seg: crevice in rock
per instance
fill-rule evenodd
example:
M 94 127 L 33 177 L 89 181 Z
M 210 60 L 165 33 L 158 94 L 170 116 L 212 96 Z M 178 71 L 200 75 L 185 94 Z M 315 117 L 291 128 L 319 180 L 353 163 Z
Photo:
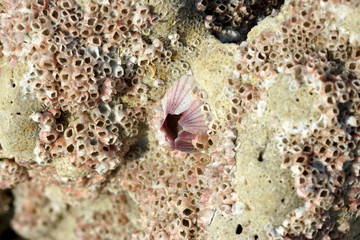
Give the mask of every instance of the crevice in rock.
M 284 4 L 284 0 L 217 0 L 213 1 L 207 0 L 196 0 L 196 6 L 197 10 L 205 13 L 205 27 L 211 31 L 213 35 L 217 37 L 222 43 L 240 43 L 246 40 L 248 32 L 262 20 L 266 17 L 272 14 L 273 15 L 277 14 L 280 9 Z
M 23 240 L 11 227 L 10 223 L 12 218 L 13 218 L 14 212 L 14 208 L 13 204 L 14 198 L 10 190 L 5 190 L 0 192 L 2 195 L 2 206 L 0 209 L 0 239 L 10 239 Z

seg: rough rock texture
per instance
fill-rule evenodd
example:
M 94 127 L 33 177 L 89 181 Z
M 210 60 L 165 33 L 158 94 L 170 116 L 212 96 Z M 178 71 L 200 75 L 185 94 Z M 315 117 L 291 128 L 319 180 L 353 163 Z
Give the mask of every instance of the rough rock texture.
M 3 58 L 0 65 L 2 65 L 0 78 L 1 90 L 1 105 L 0 109 L 1 113 L 0 117 L 1 119 L 0 136 L 1 156 L 5 158 L 12 158 L 16 156 L 29 160 L 34 159 L 35 156 L 33 152 L 37 138 L 38 138 L 39 128 L 29 117 L 31 114 L 44 109 L 31 95 L 24 95 L 20 86 L 20 81 L 28 71 L 26 63 L 19 64 L 14 68 L 7 66 L 5 57 Z
M 25 1 L 12 0 L 0 3 L 0 189 L 10 189 L 13 195 L 14 213 L 11 220 L 12 230 L 27 239 L 277 239 L 359 239 L 360 179 L 360 73 L 360 5 L 357 0 L 287 1 L 265 1 L 147 0 L 127 1 L 121 0 L 77 1 L 47 0 Z M 183 111 L 169 113 L 164 110 L 164 95 L 168 104 L 196 102 L 190 106 L 196 108 L 185 121 L 191 128 L 191 135 L 184 133 L 180 123 Z M 10 198 L 0 192 L 1 231 L 10 221 Z M 181 134 L 192 146 L 190 151 L 172 149 L 167 142 Z M 172 84 L 185 75 L 195 81 L 190 94 L 181 87 L 175 89 Z M 205 122 L 208 129 L 205 134 L 197 128 Z

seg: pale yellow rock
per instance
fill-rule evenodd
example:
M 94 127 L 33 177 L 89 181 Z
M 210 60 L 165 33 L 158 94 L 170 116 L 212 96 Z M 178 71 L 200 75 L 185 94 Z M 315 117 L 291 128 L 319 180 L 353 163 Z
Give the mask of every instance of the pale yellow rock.
M 282 160 L 278 149 L 274 140 L 274 134 L 273 129 L 269 127 L 270 119 L 264 119 L 260 118 L 255 120 L 250 120 L 248 124 L 239 133 L 237 140 L 237 152 L 236 156 L 237 160 L 237 192 L 239 200 L 245 207 L 239 218 L 239 224 L 242 224 L 244 231 L 237 239 L 250 239 L 257 235 L 261 239 L 265 239 L 265 227 L 268 225 L 276 225 L 281 224 L 287 214 L 292 210 L 302 205 L 302 201 L 298 198 L 294 189 L 290 170 L 280 168 Z
M 352 31 L 358 34 L 360 34 L 360 4 L 355 8 L 343 7 L 339 13 L 339 15 L 343 16 L 345 18 L 339 18 L 339 22 L 337 24 L 341 27 L 345 28 L 347 30 Z
M 63 158 L 58 158 L 56 159 L 52 159 L 52 164 L 56 169 L 58 175 L 62 177 L 68 177 L 73 178 L 86 176 L 92 172 L 91 170 L 86 170 L 79 168 L 75 168 L 71 165 L 67 159 Z
M 216 240 L 220 239 L 233 240 L 238 240 L 240 235 L 245 235 L 246 233 L 247 232 L 242 229 L 247 226 L 246 225 L 241 219 L 241 214 L 233 214 L 229 216 L 224 216 L 220 214 L 216 213 L 215 214 L 213 220 L 211 224 L 209 236 L 209 240 Z M 239 234 L 236 233 L 239 223 L 241 226 L 242 232 Z
M 222 120 L 225 118 L 225 114 L 229 111 L 230 101 L 225 98 L 223 92 L 226 85 L 225 80 L 234 72 L 234 54 L 239 46 L 235 44 L 226 44 L 225 46 L 218 40 L 213 37 L 208 38 L 203 40 L 199 48 L 199 56 L 192 60 L 191 63 L 192 68 L 195 79 L 201 88 L 205 90 L 208 96 L 208 102 L 214 116 L 213 117 L 217 120 Z
M 30 95 L 24 95 L 23 90 L 19 83 L 19 82 L 28 72 L 27 64 L 23 62 L 17 64 L 14 69 L 6 64 L 5 58 L 3 58 L 0 63 L 0 135 L 1 157 L 6 157 L 11 158 L 16 156 L 26 160 L 32 160 L 35 156 L 33 153 L 37 138 L 38 140 L 39 129 L 36 123 L 30 119 L 30 115 L 44 109 L 40 103 Z
M 317 110 L 316 112 L 315 105 L 318 101 L 319 97 L 312 88 L 301 85 L 297 90 L 290 90 L 290 86 L 289 82 L 292 78 L 281 76 L 268 88 L 267 111 L 269 117 L 273 119 L 272 124 L 273 125 L 281 126 L 282 128 L 291 127 L 295 131 L 300 131 L 310 126 L 311 123 L 315 122 L 321 117 Z

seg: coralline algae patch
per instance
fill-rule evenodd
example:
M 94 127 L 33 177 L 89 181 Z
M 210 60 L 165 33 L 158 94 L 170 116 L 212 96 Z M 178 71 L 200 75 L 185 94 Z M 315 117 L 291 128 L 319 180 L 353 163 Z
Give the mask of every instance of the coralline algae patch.
M 359 103 L 360 33 L 348 18 L 360 13 L 358 1 L 222 1 L 127 1 L 123 0 L 93 1 L 13 1 L 0 4 L 0 51 L 2 56 L 0 75 L 1 84 L 0 127 L 0 188 L 11 190 L 14 196 L 14 215 L 10 225 L 18 234 L 31 239 L 286 239 L 343 239 L 357 234 L 353 223 L 359 211 Z M 210 34 L 225 42 L 235 42 L 239 45 L 222 43 Z

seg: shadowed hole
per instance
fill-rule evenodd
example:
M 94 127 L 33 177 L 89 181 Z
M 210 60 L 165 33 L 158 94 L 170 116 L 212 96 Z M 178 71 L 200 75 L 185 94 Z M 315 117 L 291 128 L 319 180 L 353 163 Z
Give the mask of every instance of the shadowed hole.
M 238 235 L 242 233 L 243 229 L 241 225 L 242 224 L 238 224 L 236 230 L 236 234 Z
M 162 131 L 165 131 L 166 135 L 172 140 L 174 140 L 178 137 L 178 133 L 182 130 L 182 128 L 178 123 L 182 115 L 183 114 L 175 115 L 168 114 L 161 128 Z

